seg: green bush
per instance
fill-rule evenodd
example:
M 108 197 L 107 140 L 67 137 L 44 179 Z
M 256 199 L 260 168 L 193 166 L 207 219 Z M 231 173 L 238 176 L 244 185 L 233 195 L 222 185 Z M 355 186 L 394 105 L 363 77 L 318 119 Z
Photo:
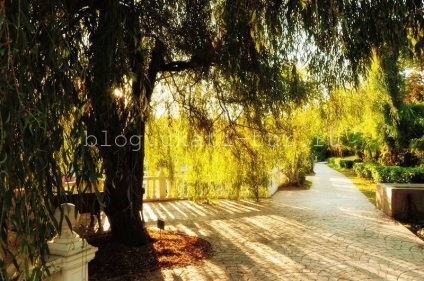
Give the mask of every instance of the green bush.
M 339 161 L 339 165 L 341 168 L 352 169 L 355 163 L 359 163 L 362 161 L 359 159 L 340 159 Z
M 390 183 L 424 183 L 424 167 L 414 168 L 394 166 L 381 166 L 376 164 L 370 163 L 355 163 L 353 168 L 356 174 L 361 177 L 371 179 L 375 182 Z
M 358 176 L 364 178 L 368 178 L 365 175 L 365 164 L 367 163 L 356 163 L 353 165 L 353 169 Z
M 384 183 L 385 182 L 390 182 L 388 174 L 389 169 L 386 168 L 388 167 L 382 166 L 375 166 L 372 170 L 371 172 L 373 181 L 376 182 L 380 182 Z
M 419 167 L 421 168 L 411 168 L 411 182 L 416 183 L 424 183 L 424 167 Z
M 327 159 L 327 163 L 331 165 L 336 165 L 336 159 L 338 158 L 334 157 L 331 157 Z
M 373 174 L 378 176 L 378 172 L 375 170 L 378 170 L 380 166 L 378 164 L 372 163 L 355 163 L 353 167 L 354 170 L 357 175 L 363 178 L 369 179 L 373 179 Z
M 361 160 L 356 158 L 344 158 L 336 157 L 332 157 L 327 160 L 328 163 L 337 167 L 340 168 L 352 169 L 355 163 L 361 162 Z
M 376 165 L 369 163 L 361 163 L 357 162 L 359 163 L 354 163 L 353 168 L 353 169 L 358 176 L 364 178 L 371 179 L 372 177 L 372 171 L 374 170 L 374 166 Z

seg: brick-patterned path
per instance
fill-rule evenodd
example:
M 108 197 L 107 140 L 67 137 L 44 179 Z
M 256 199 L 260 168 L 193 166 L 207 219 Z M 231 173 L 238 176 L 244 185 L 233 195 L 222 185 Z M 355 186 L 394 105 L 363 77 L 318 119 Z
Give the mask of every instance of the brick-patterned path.
M 211 242 L 214 250 L 214 256 L 198 265 L 175 269 L 155 272 L 148 278 L 152 280 L 291 280 L 424 280 L 424 243 L 404 227 L 375 208 L 355 187 L 348 178 L 320 163 L 315 166 L 316 175 L 308 178 L 314 183 L 310 190 L 290 191 L 279 191 L 270 200 L 263 200 L 259 203 L 248 201 L 232 201 L 224 200 L 208 205 L 201 205 L 186 201 L 178 201 L 146 204 L 144 214 L 148 225 L 155 225 L 157 217 L 165 218 L 167 229 L 177 230 L 187 234 L 199 236 Z

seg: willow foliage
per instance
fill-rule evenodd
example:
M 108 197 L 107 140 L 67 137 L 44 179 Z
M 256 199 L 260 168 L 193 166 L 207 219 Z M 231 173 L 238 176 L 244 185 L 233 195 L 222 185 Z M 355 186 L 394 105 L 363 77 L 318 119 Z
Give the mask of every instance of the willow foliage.
M 102 171 L 105 175 L 105 211 L 109 218 L 114 239 L 132 246 L 146 244 L 148 239 L 141 220 L 144 144 L 137 150 L 131 145 L 101 145 L 93 140 L 104 140 L 106 131 L 108 144 L 116 143 L 116 136 L 129 140 L 134 136 L 144 136 L 146 119 L 154 88 L 159 80 L 181 72 L 188 76 L 191 84 L 201 82 L 216 86 L 216 98 L 222 107 L 236 110 L 223 110 L 232 120 L 239 107 L 245 111 L 246 122 L 260 125 L 262 113 L 271 114 L 292 100 L 298 103 L 309 97 L 298 74 L 298 62 L 306 64 L 310 78 L 330 85 L 341 79 L 355 80 L 360 72 L 370 61 L 373 47 L 385 52 L 396 52 L 404 48 L 419 53 L 423 46 L 423 1 L 345 1 L 341 0 L 313 1 L 196 0 L 114 1 L 63 0 L 55 1 L 0 0 L 0 167 L 1 237 L 2 257 L 1 278 L 7 278 L 6 268 L 16 267 L 18 276 L 40 278 L 46 272 L 45 263 L 48 251 L 46 242 L 59 225 L 52 219 L 54 190 L 63 194 L 62 176 L 74 167 L 81 191 L 87 185 L 95 184 Z M 204 117 L 199 94 L 181 100 L 198 128 L 207 129 L 213 121 Z M 19 238 L 18 249 L 11 249 L 7 242 L 12 229 Z M 123 92 L 121 96 L 114 95 L 116 88 Z M 89 143 L 85 143 L 87 135 L 92 136 Z M 177 95 L 184 97 L 184 91 L 178 91 Z M 242 158 L 245 164 L 252 160 Z

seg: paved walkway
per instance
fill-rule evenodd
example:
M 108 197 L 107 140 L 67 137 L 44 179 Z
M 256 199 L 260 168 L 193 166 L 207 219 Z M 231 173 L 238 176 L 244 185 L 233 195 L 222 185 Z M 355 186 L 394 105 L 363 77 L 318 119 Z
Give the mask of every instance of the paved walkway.
M 180 201 L 146 204 L 144 213 L 148 224 L 154 225 L 158 216 L 166 220 L 167 229 L 177 230 L 192 235 L 197 235 L 211 242 L 214 250 L 214 256 L 198 265 L 156 272 L 148 279 L 157 280 L 321 280 L 424 280 L 424 243 L 402 226 L 379 211 L 360 193 L 346 177 L 322 164 L 316 164 L 316 175 L 308 178 L 314 183 L 310 190 L 277 192 L 270 200 L 263 200 L 259 203 L 244 201 L 239 202 L 223 200 L 216 204 L 200 205 L 186 201 Z

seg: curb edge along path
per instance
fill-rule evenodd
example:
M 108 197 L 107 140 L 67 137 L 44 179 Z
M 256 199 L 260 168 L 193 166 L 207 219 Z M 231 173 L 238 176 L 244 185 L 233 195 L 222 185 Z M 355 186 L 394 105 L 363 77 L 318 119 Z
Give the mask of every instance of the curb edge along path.
M 168 229 L 181 231 L 190 235 L 197 235 L 210 241 L 214 250 L 214 256 L 200 264 L 176 269 L 167 269 L 153 273 L 148 279 L 157 280 L 325 280 L 424 280 L 424 243 L 404 227 L 375 208 L 347 177 L 319 162 L 315 167 L 316 175 L 307 178 L 313 182 L 311 190 L 287 191 L 279 191 L 269 200 L 263 200 L 259 203 L 244 201 L 239 202 L 224 200 L 212 205 L 200 205 L 187 201 L 156 203 L 148 203 L 145 212 L 148 225 L 154 225 L 158 216 L 164 218 Z

